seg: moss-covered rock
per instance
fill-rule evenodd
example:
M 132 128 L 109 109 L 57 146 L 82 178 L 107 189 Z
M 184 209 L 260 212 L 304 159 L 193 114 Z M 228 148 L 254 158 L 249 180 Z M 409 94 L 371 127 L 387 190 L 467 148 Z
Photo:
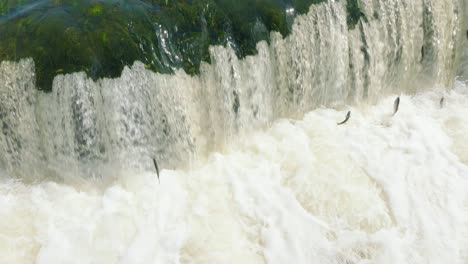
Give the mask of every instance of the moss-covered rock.
M 347 0 L 347 6 L 346 4 L 347 12 L 347 22 L 348 28 L 353 29 L 359 21 L 362 18 L 366 20 L 365 16 L 361 10 L 359 4 L 359 0 Z
M 324 0 L 131 0 L 5 0 L 0 2 L 0 61 L 32 57 L 36 63 L 37 85 L 42 89 L 49 90 L 55 75 L 79 71 L 83 71 L 93 78 L 114 77 L 119 75 L 125 65 L 131 65 L 136 60 L 142 61 L 148 68 L 158 72 L 168 73 L 179 67 L 192 74 L 198 73 L 200 61 L 209 61 L 208 46 L 213 45 L 232 45 L 240 57 L 256 53 L 255 44 L 261 40 L 268 40 L 269 32 L 273 30 L 287 35 L 292 27 L 291 10 L 294 14 L 307 12 L 309 6 Z M 354 6 L 350 0 L 349 10 L 354 11 Z M 353 15 L 351 23 L 356 21 Z

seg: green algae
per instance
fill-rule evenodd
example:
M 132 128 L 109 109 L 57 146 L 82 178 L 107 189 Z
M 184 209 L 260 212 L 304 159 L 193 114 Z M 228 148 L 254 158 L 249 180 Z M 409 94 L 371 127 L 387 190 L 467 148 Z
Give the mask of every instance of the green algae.
M 229 45 L 234 48 L 238 56 L 242 57 L 256 53 L 256 43 L 261 40 L 269 40 L 269 31 L 278 31 L 285 37 L 291 30 L 292 20 L 287 10 L 294 9 L 294 14 L 306 13 L 310 5 L 320 3 L 324 0 L 166 0 L 14 0 L 7 0 L 0 3 L 0 61 L 7 60 L 17 61 L 22 58 L 32 57 L 36 65 L 36 82 L 39 89 L 50 90 L 55 75 L 83 71 L 93 79 L 119 76 L 123 68 L 137 60 L 142 61 L 146 68 L 156 72 L 169 73 L 181 67 L 190 74 L 198 74 L 201 61 L 210 61 L 209 45 Z M 349 14 L 348 25 L 355 26 L 361 15 L 356 0 L 349 0 L 347 6 Z
M 361 10 L 359 6 L 359 0 L 347 0 L 346 8 L 347 10 L 347 22 L 348 28 L 353 29 L 354 29 L 357 24 L 360 20 L 361 19 L 367 20 L 365 16 Z

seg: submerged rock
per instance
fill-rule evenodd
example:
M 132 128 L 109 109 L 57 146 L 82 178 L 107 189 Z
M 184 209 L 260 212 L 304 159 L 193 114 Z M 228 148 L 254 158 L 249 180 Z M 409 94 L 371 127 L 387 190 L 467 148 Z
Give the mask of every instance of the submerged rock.
M 222 0 L 117 0 L 108 1 L 74 0 L 44 0 L 40 1 L 26 0 L 20 4 L 15 1 L 0 2 L 0 61 L 8 60 L 15 61 L 30 57 L 34 59 L 36 66 L 38 88 L 50 91 L 53 78 L 58 74 L 62 74 L 83 71 L 94 79 L 105 77 L 115 77 L 120 75 L 124 66 L 132 65 L 135 60 L 142 61 L 148 69 L 158 72 L 167 73 L 180 68 L 191 74 L 198 73 L 201 61 L 210 61 L 208 46 L 213 45 L 225 45 L 233 47 L 239 57 L 256 53 L 256 43 L 261 40 L 269 40 L 269 31 L 277 31 L 285 35 L 290 32 L 294 14 L 307 12 L 310 5 L 324 0 L 296 0 L 291 2 L 283 0 L 244 0 L 240 1 Z

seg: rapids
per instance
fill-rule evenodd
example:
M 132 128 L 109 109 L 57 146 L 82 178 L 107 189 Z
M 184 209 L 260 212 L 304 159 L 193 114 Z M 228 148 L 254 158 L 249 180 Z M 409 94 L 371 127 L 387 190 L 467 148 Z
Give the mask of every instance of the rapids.
M 0 183 L 0 258 L 4 263 L 296 263 L 465 263 L 468 259 L 468 177 L 468 89 L 464 83 L 457 83 L 455 90 L 448 92 L 441 90 L 426 92 L 415 96 L 401 95 L 400 112 L 391 117 L 394 96 L 383 98 L 376 105 L 358 104 L 349 108 L 353 114 L 347 124 L 337 128 L 336 121 L 342 119 L 345 112 L 322 108 L 309 112 L 301 120 L 283 119 L 274 122 L 270 127 L 237 139 L 221 150 L 210 154 L 206 160 L 195 163 L 187 170 L 162 170 L 160 185 L 154 172 L 146 171 L 109 169 L 106 179 L 80 178 L 76 176 L 66 183 L 46 181 L 30 185 L 6 178 Z M 441 110 L 439 103 L 441 96 L 445 96 L 445 106 Z M 74 173 L 64 168 L 63 174 Z
M 468 26 L 468 4 L 461 0 L 386 0 L 358 1 L 361 18 L 351 28 L 345 1 L 330 1 L 311 5 L 308 13 L 296 16 L 288 37 L 272 31 L 268 40 L 256 43 L 257 54 L 239 58 L 234 43 L 209 47 L 210 63 L 201 62 L 198 75 L 190 75 L 180 67 L 172 74 L 155 73 L 139 60 L 125 67 L 119 77 L 94 79 L 83 72 L 55 75 L 51 91 L 45 92 L 37 88 L 37 62 L 30 58 L 0 62 L 0 263 L 90 263 L 318 263 L 322 264 L 367 263 L 468 263 L 468 48 L 465 31 Z M 1 19 L 10 22 L 35 7 L 32 3 Z M 169 30 L 159 41 L 168 46 L 166 51 L 177 50 L 169 39 Z M 162 169 L 159 184 L 152 162 L 154 156 Z M 399 95 L 401 99 L 398 113 L 392 117 L 393 101 Z M 349 109 L 353 113 L 346 124 L 337 126 Z

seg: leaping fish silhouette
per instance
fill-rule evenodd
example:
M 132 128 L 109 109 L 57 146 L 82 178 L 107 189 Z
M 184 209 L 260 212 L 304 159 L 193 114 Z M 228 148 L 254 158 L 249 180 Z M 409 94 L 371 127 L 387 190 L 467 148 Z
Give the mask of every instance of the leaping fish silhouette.
M 400 99 L 398 96 L 394 102 L 394 111 L 392 115 L 393 116 L 396 114 L 399 108 Z
M 348 111 L 346 116 L 344 120 L 342 122 L 338 123 L 337 124 L 337 125 L 341 125 L 346 123 L 349 119 L 351 114 L 351 111 Z
M 158 179 L 158 181 L 160 184 L 159 171 L 158 165 L 155 158 L 153 158 L 153 163 L 156 170 L 157 175 Z

